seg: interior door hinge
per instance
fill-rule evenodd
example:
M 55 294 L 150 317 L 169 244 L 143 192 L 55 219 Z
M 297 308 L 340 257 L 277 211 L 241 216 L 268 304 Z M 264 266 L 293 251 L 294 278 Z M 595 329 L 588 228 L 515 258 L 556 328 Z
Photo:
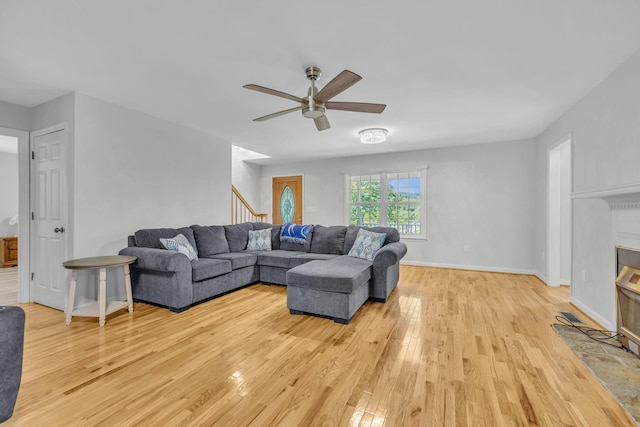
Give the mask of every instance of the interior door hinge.
M 35 274 L 32 272 L 31 273 L 31 279 L 33 282 Z
M 35 158 L 35 153 L 33 150 L 31 153 L 31 159 L 34 160 Z
M 35 215 L 33 211 L 31 214 L 31 219 L 34 220 L 35 220 Z

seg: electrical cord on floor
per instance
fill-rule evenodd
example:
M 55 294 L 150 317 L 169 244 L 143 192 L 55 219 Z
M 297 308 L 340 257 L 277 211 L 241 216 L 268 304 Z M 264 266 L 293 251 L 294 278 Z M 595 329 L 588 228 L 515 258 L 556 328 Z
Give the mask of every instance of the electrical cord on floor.
M 576 329 L 586 336 L 595 341 L 604 344 L 619 348 L 623 348 L 620 339 L 617 338 L 619 334 L 617 332 L 592 328 L 584 326 L 580 326 L 559 315 L 554 316 L 558 322 L 564 325 L 572 327 Z M 597 335 L 601 335 L 603 337 L 597 337 Z M 615 341 L 615 344 L 611 342 L 611 340 Z

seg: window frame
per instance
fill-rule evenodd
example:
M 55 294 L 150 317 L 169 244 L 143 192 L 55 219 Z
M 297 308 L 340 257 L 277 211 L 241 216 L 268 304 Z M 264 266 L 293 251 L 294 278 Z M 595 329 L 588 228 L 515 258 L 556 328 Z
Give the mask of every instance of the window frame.
M 351 210 L 352 206 L 357 206 L 368 205 L 379 206 L 380 214 L 380 226 L 389 227 L 388 222 L 388 205 L 419 205 L 420 209 L 420 233 L 416 234 L 399 233 L 402 239 L 413 239 L 426 240 L 427 231 L 426 228 L 426 175 L 427 168 L 411 168 L 413 169 L 376 172 L 365 172 L 361 173 L 345 174 L 344 189 L 345 187 L 345 201 L 344 218 L 347 225 L 351 224 Z M 420 179 L 420 202 L 393 202 L 388 200 L 388 187 L 389 175 L 407 173 L 419 173 Z M 353 203 L 351 200 L 351 181 L 353 177 L 376 176 L 380 176 L 380 202 Z

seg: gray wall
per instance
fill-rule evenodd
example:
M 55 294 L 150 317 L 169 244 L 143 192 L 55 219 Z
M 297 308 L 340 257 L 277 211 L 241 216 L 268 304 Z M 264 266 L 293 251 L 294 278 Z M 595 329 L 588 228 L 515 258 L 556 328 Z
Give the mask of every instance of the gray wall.
M 30 125 L 30 109 L 28 108 L 12 104 L 0 100 L 0 127 L 4 127 L 14 129 L 27 131 L 31 130 Z
M 538 137 L 537 162 L 538 184 L 536 206 L 536 228 L 543 232 L 537 233 L 535 253 L 536 268 L 542 275 L 546 275 L 546 265 L 544 255 L 546 244 L 546 214 L 547 150 L 568 134 L 572 134 L 573 170 L 573 191 L 580 192 L 607 189 L 622 185 L 640 183 L 640 169 L 637 164 L 640 156 L 640 53 L 639 51 L 555 122 Z M 615 276 L 611 228 L 611 213 L 607 204 L 601 200 L 574 199 L 573 204 L 573 255 L 571 299 L 578 306 L 608 328 L 615 327 L 615 301 L 614 280 Z
M 138 229 L 156 227 L 179 227 L 194 224 L 224 224 L 230 221 L 231 177 L 231 144 L 208 134 L 79 94 L 76 99 L 76 133 L 75 154 L 74 257 L 112 254 L 126 246 L 126 237 Z
M 535 141 L 525 141 L 495 143 L 379 155 L 374 155 L 292 164 L 263 166 L 262 181 L 262 210 L 269 212 L 271 204 L 271 179 L 275 176 L 302 174 L 304 178 L 304 203 L 303 222 L 327 225 L 345 224 L 345 201 L 344 174 L 358 174 L 372 172 L 409 170 L 427 166 L 427 240 L 406 239 L 409 250 L 404 261 L 424 265 L 453 266 L 489 270 L 534 273 L 533 260 L 535 182 Z M 469 252 L 462 251 L 465 245 L 469 245 Z

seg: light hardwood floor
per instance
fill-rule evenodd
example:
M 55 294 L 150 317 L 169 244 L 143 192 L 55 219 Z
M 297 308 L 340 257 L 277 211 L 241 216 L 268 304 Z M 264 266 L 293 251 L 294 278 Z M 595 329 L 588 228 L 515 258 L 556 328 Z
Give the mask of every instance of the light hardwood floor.
M 24 373 L 15 413 L 5 426 L 80 426 L 161 425 L 228 426 L 261 425 L 394 426 L 497 426 L 506 425 L 575 426 L 634 426 L 621 408 L 550 327 L 558 310 L 577 311 L 568 304 L 568 288 L 549 288 L 532 276 L 401 266 L 401 282 L 386 304 L 366 302 L 347 326 L 323 318 L 290 315 L 286 307 L 286 288 L 279 286 L 254 285 L 193 307 L 180 315 L 138 302 L 132 315 L 125 311 L 108 316 L 105 328 L 99 328 L 95 318 L 76 318 L 65 328 L 63 313 L 34 304 L 23 304 L 27 314 Z
M 17 302 L 17 284 L 18 280 L 17 273 L 18 267 L 10 267 L 8 268 L 0 268 L 0 305 L 15 305 Z

